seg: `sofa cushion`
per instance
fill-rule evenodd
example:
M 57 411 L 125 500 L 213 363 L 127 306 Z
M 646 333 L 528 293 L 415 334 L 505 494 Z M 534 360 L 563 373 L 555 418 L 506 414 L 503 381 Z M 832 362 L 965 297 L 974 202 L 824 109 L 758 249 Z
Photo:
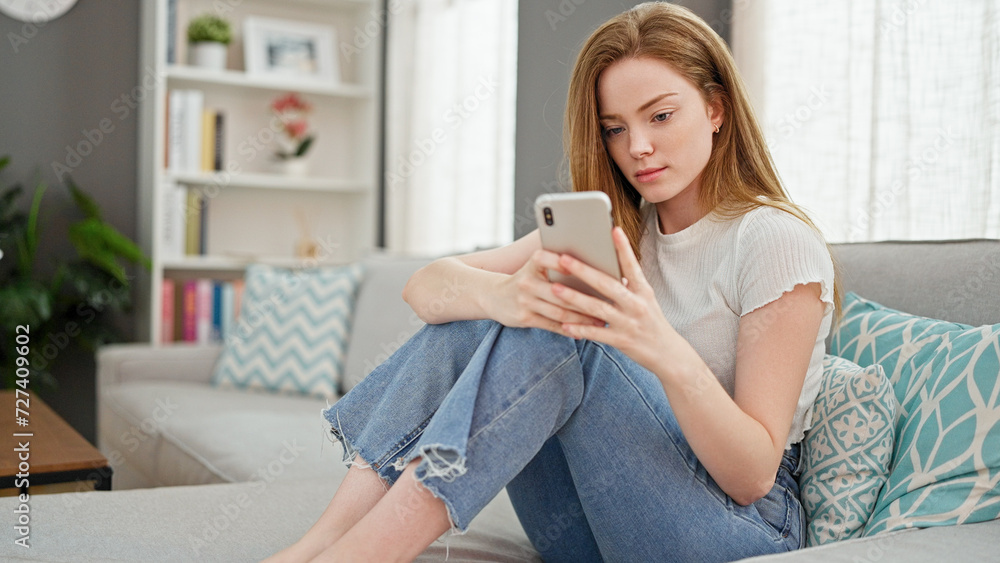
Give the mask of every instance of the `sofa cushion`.
M 361 266 L 356 264 L 351 266 L 294 271 L 279 269 L 264 265 L 252 265 L 247 269 L 245 292 L 240 314 L 232 334 L 227 336 L 222 354 L 214 372 L 212 382 L 221 387 L 258 388 L 332 398 L 341 377 L 344 357 L 347 346 L 355 296 L 361 277 Z
M 106 389 L 101 401 L 109 407 L 104 422 L 108 429 L 102 449 L 114 467 L 116 459 L 122 459 L 145 477 L 152 486 L 173 486 L 246 481 L 261 477 L 269 481 L 319 477 L 338 478 L 346 474 L 340 444 L 329 440 L 325 422 L 320 411 L 328 405 L 324 399 L 240 390 L 225 390 L 201 384 L 159 381 L 130 383 Z
M 1000 318 L 1000 291 L 995 290 L 1000 284 L 1000 241 L 995 240 L 850 243 L 834 244 L 833 249 L 841 280 L 846 289 L 899 311 L 976 326 L 996 323 Z
M 873 511 L 878 494 L 887 479 L 893 444 L 896 403 L 892 388 L 881 366 L 875 365 L 864 368 L 842 358 L 827 355 L 824 359 L 822 383 L 814 405 L 812 425 L 803 442 L 803 469 L 800 479 L 801 496 L 807 519 L 807 545 L 817 545 L 860 536 Z
M 983 521 L 1000 517 L 1000 343 L 1000 324 L 975 327 L 920 317 L 890 309 L 851 293 L 845 298 L 844 319 L 833 337 L 831 352 L 862 365 L 880 364 L 889 376 L 899 405 L 892 465 L 889 478 L 876 503 L 874 513 L 864 532 L 868 535 L 910 527 L 921 527 Z
M 217 563 L 259 561 L 298 540 L 326 509 L 340 481 L 326 478 L 271 482 L 258 478 L 246 483 L 104 492 L 31 495 L 30 550 L 14 544 L 15 528 L 6 524 L 0 534 L 0 562 L 37 561 L 85 563 L 133 562 L 210 562 Z M 472 522 L 467 535 L 445 535 L 415 559 L 419 562 L 540 562 L 521 529 L 507 495 L 502 491 Z M 0 498 L 0 508 L 6 516 L 15 510 L 17 498 Z
M 401 294 L 409 277 L 419 268 L 428 263 L 431 259 L 407 259 L 376 255 L 364 259 L 362 263 L 365 273 L 365 279 L 358 293 L 351 342 L 345 362 L 345 370 L 340 389 L 345 394 L 408 340 L 424 324 L 403 300 Z

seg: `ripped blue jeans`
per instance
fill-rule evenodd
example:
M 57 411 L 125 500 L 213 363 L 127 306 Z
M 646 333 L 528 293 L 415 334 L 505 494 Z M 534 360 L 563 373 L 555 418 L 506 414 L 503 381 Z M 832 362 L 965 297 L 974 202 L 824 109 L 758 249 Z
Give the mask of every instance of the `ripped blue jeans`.
M 740 506 L 724 493 L 702 466 L 684 438 L 658 379 L 613 347 L 589 341 L 576 341 L 544 330 L 509 328 L 492 321 L 465 321 L 425 327 L 343 398 L 322 412 L 334 436 L 343 443 L 348 464 L 357 455 L 391 485 L 410 461 L 420 458 L 414 476 L 446 505 L 453 526 L 464 531 L 477 513 L 505 487 L 529 539 L 546 561 L 723 561 L 792 550 L 803 546 L 804 516 L 794 475 L 798 464 L 798 446 L 786 451 L 771 492 L 751 506 Z

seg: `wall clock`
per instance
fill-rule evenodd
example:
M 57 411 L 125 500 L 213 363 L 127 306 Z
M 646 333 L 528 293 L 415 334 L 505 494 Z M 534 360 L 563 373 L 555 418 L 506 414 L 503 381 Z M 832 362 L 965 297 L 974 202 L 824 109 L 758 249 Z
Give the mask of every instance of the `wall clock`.
M 65 14 L 78 0 L 0 0 L 0 12 L 19 20 L 32 23 L 41 23 L 50 21 Z

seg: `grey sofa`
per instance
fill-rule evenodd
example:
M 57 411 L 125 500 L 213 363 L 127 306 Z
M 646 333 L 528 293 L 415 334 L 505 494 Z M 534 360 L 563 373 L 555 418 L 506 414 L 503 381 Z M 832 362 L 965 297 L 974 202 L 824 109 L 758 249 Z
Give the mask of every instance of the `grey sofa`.
M 324 400 L 217 389 L 208 384 L 220 347 L 155 347 L 131 344 L 106 347 L 99 353 L 99 446 L 115 467 L 114 490 L 31 497 L 31 550 L 16 547 L 10 525 L 0 531 L 0 559 L 7 561 L 256 561 L 298 538 L 322 512 L 344 474 L 340 445 L 329 441 L 320 414 Z M 1000 240 L 932 243 L 879 243 L 835 245 L 835 251 L 846 288 L 888 306 L 917 314 L 976 325 L 1000 323 Z M 903 561 L 982 560 L 995 556 L 1000 520 L 985 523 L 904 531 L 761 558 L 752 561 Z M 349 387 L 407 339 L 421 325 L 398 296 L 407 276 L 425 261 L 376 258 L 366 260 L 366 276 L 359 294 L 344 383 Z M 476 520 L 467 535 L 444 537 L 424 552 L 421 560 L 489 561 L 539 561 L 504 494 L 499 495 Z M 0 499 L 0 513 L 12 514 L 14 499 Z

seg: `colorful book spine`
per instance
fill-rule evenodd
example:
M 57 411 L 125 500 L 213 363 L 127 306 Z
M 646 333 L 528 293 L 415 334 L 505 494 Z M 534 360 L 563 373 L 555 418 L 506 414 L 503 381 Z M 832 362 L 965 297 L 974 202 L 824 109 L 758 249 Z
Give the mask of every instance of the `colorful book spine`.
M 222 322 L 223 300 L 223 282 L 215 281 L 212 284 L 212 309 L 211 331 L 210 340 L 213 342 L 218 342 L 222 340 Z
M 221 303 L 220 320 L 220 339 L 223 340 L 230 338 L 235 323 L 234 300 L 234 282 L 223 282 L 221 285 L 221 292 L 220 299 Z
M 212 280 L 208 279 L 198 279 L 196 282 L 197 302 L 196 311 L 196 342 L 203 344 L 209 344 L 212 340 Z
M 165 258 L 179 258 L 185 255 L 186 235 L 186 222 L 185 211 L 187 192 L 183 186 L 173 183 L 169 183 L 164 186 L 163 199 L 164 197 L 163 232 L 162 240 Z
M 201 254 L 202 198 L 201 193 L 196 189 L 188 187 L 186 195 L 186 201 L 184 213 L 185 231 L 185 254 L 190 255 L 197 255 Z
M 197 232 L 197 247 L 199 255 L 207 255 L 208 213 L 208 209 L 209 199 L 203 195 L 199 198 L 199 213 L 198 217 L 199 221 Z
M 167 159 L 169 163 L 169 170 L 173 172 L 182 172 L 186 171 L 185 153 L 183 149 L 185 135 L 184 131 L 186 122 L 185 117 L 185 105 L 186 95 L 184 90 L 173 89 L 169 93 L 169 101 L 167 113 L 168 122 L 167 127 L 168 146 L 167 151 Z
M 185 153 L 185 172 L 199 172 L 201 168 L 202 146 L 203 133 L 202 129 L 203 121 L 204 93 L 199 90 L 185 90 L 184 115 L 185 122 L 184 129 L 183 149 Z
M 243 279 L 238 279 L 233 282 L 233 314 L 234 318 L 240 318 L 242 302 L 245 284 Z
M 225 120 L 224 115 L 221 111 L 216 110 L 215 115 L 214 138 L 214 157 L 212 169 L 216 171 L 222 171 L 224 167 L 223 153 L 224 149 L 224 136 Z
M 160 339 L 162 343 L 169 343 L 174 341 L 175 324 L 175 312 L 174 308 L 175 302 L 175 284 L 173 279 L 166 278 L 162 280 L 161 301 L 161 337 Z
M 205 109 L 202 113 L 202 119 L 201 132 L 202 136 L 201 147 L 201 156 L 200 167 L 201 171 L 211 171 L 214 169 L 215 131 L 215 111 L 210 109 Z
M 189 280 L 184 282 L 182 319 L 183 333 L 183 341 L 188 342 L 197 342 L 197 311 L 198 307 L 197 284 L 196 280 Z

